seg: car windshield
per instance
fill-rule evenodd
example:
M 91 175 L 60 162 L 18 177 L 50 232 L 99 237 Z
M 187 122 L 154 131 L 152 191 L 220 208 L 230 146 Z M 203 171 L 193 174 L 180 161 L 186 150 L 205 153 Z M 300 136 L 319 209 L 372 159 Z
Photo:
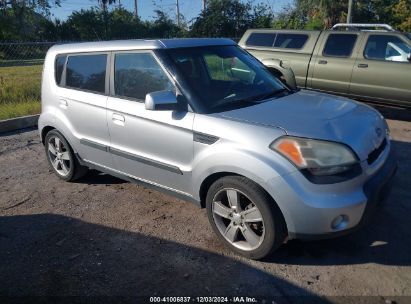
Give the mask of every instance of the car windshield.
M 215 46 L 169 49 L 167 52 L 177 68 L 177 71 L 184 80 L 187 81 L 191 89 L 208 113 L 219 112 L 244 107 L 265 101 L 269 98 L 282 96 L 291 93 L 288 89 L 262 65 L 259 61 L 237 46 L 232 45 L 230 46 Z

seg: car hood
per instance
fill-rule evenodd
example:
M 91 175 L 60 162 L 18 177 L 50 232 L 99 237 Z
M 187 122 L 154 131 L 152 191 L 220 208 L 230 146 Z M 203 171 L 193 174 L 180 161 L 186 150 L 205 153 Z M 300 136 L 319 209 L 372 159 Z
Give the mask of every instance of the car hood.
M 370 107 L 348 99 L 327 94 L 302 90 L 299 92 L 280 98 L 267 101 L 257 105 L 221 113 L 217 114 L 227 119 L 239 120 L 262 125 L 278 127 L 282 128 L 288 135 L 319 139 L 340 142 L 349 145 L 357 154 L 361 160 L 366 159 L 369 153 L 377 147 L 382 141 L 386 133 L 386 126 L 382 117 L 378 112 Z

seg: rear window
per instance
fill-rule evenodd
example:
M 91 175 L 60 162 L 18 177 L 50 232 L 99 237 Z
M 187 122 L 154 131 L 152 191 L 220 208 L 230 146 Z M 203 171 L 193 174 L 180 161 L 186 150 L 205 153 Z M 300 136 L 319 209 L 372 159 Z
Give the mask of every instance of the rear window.
M 280 48 L 291 49 L 301 49 L 304 45 L 308 39 L 308 35 L 302 34 L 298 34 L 278 33 L 277 36 L 275 40 L 274 47 Z
M 273 46 L 276 35 L 275 33 L 252 33 L 247 40 L 246 43 L 247 46 L 254 46 L 267 47 L 271 47 Z
M 62 84 L 61 83 L 62 75 L 64 69 L 64 65 L 66 60 L 66 55 L 57 55 L 55 61 L 55 80 L 58 85 Z
M 272 47 L 288 49 L 301 49 L 304 45 L 308 39 L 308 35 L 303 34 L 283 33 L 252 33 L 247 40 L 246 43 L 247 46 Z
M 351 56 L 355 43 L 357 39 L 357 34 L 330 34 L 328 38 L 325 46 L 323 52 L 323 56 L 340 57 L 347 57 Z
M 79 55 L 69 56 L 67 61 L 66 74 L 66 86 L 68 87 L 100 93 L 105 93 L 105 80 L 107 60 L 107 54 L 98 54 L 96 55 Z

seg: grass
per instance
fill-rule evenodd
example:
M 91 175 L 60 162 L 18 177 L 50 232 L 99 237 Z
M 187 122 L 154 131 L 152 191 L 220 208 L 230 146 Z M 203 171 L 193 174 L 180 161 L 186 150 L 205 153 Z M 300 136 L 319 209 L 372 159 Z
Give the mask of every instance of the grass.
M 40 101 L 40 92 L 42 65 L 31 65 L 27 66 L 18 66 L 0 67 L 0 120 L 41 113 L 40 112 L 41 108 Z

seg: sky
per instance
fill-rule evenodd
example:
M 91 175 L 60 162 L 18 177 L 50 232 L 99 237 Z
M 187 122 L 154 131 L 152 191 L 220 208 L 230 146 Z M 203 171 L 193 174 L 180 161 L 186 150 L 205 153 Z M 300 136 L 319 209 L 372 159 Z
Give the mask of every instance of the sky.
M 160 8 L 170 15 L 170 17 L 175 18 L 176 0 L 138 0 L 138 12 L 140 17 L 144 20 L 151 20 L 154 16 L 154 10 Z M 73 11 L 78 11 L 82 9 L 87 9 L 97 5 L 99 0 L 61 0 L 61 7 L 52 7 L 51 12 L 52 19 L 56 18 L 64 21 Z M 202 8 L 202 0 L 179 0 L 180 12 L 185 18 L 187 22 L 198 16 Z M 278 12 L 286 5 L 292 1 L 290 0 L 254 0 L 251 2 L 268 4 L 274 12 Z M 121 5 L 130 11 L 134 11 L 134 0 L 120 0 Z M 115 5 L 118 5 L 119 0 L 117 0 Z

